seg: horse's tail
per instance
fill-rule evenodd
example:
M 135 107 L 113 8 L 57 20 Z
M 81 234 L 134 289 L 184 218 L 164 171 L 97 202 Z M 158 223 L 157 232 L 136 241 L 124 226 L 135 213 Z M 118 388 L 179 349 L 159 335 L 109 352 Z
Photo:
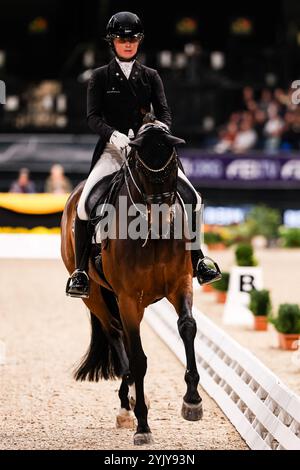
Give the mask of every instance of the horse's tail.
M 106 380 L 124 376 L 128 371 L 128 360 L 124 348 L 122 336 L 117 334 L 109 340 L 98 318 L 91 312 L 91 338 L 89 348 L 82 361 L 74 373 L 74 378 L 79 381 L 83 381 L 85 380 L 98 382 L 101 379 Z

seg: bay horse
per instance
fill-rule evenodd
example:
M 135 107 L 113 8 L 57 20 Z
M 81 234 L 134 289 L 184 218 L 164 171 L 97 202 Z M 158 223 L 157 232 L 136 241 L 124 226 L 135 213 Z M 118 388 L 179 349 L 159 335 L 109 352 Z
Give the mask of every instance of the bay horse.
M 89 261 L 90 297 L 82 299 L 90 311 L 91 317 L 91 340 L 89 349 L 75 373 L 76 380 L 92 380 L 122 378 L 119 394 L 121 410 L 117 417 L 117 426 L 122 427 L 132 427 L 134 422 L 133 410 L 137 420 L 137 427 L 134 436 L 134 445 L 151 444 L 152 436 L 148 423 L 148 404 L 144 394 L 144 379 L 147 367 L 147 359 L 142 346 L 140 334 L 140 327 L 145 308 L 160 299 L 167 298 L 174 307 L 178 315 L 178 330 L 184 344 L 187 361 L 185 375 L 187 389 L 183 398 L 182 415 L 184 419 L 194 421 L 202 419 L 202 400 L 197 389 L 199 378 L 195 359 L 194 340 L 196 333 L 196 323 L 192 315 L 193 291 L 192 285 L 193 275 L 190 250 L 186 250 L 186 240 L 184 236 L 176 238 L 171 234 L 166 238 L 163 233 L 151 238 L 148 231 L 144 239 L 117 236 L 101 244 L 102 266 L 106 281 L 101 279 L 91 256 Z M 164 203 L 169 209 L 165 215 L 171 226 L 174 221 L 174 206 L 178 215 L 184 219 L 184 212 L 179 203 L 180 198 L 177 191 L 178 158 L 175 146 L 185 142 L 170 133 L 166 128 L 154 123 L 142 125 L 131 145 L 131 151 L 123 169 L 125 177 L 115 204 L 116 220 L 120 220 L 120 196 L 125 197 L 130 206 L 138 207 L 139 203 L 146 208 L 147 228 L 152 229 L 151 205 Z M 61 225 L 61 252 L 63 261 L 70 274 L 74 271 L 75 265 L 73 224 L 77 205 L 84 183 L 83 181 L 74 190 L 67 201 L 63 214 Z M 129 397 L 129 386 L 131 391 L 135 389 L 135 396 Z M 128 216 L 128 221 L 132 220 L 132 216 Z

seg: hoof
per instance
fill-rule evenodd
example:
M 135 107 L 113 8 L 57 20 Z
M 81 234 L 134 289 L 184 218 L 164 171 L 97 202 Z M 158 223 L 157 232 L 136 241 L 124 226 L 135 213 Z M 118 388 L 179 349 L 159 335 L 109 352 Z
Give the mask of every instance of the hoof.
M 132 411 L 125 410 L 121 410 L 117 416 L 116 417 L 116 428 L 130 429 L 131 430 L 135 429 L 135 419 L 134 415 Z
M 147 433 L 136 433 L 134 436 L 134 445 L 141 445 L 152 444 L 154 443 L 151 432 Z
M 191 421 L 197 421 L 202 419 L 203 415 L 202 401 L 198 404 L 187 404 L 184 400 L 183 403 L 181 413 L 182 417 L 186 420 Z

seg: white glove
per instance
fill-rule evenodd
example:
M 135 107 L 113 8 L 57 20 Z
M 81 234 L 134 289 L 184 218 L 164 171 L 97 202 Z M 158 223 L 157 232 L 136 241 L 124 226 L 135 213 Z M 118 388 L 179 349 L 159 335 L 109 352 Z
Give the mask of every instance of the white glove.
M 111 144 L 115 145 L 120 152 L 123 152 L 128 146 L 130 139 L 124 134 L 117 131 L 114 131 L 110 138 L 110 144 Z

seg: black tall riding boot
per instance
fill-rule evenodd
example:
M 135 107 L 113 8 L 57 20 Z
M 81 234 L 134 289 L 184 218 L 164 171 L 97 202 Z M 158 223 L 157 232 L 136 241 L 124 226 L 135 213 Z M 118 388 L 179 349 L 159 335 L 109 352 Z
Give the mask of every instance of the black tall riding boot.
M 85 298 L 89 298 L 89 278 L 87 273 L 89 256 L 91 243 L 91 234 L 88 225 L 89 221 L 82 221 L 76 214 L 75 223 L 75 259 L 76 269 L 68 280 L 66 288 L 66 294 L 72 297 Z
M 189 204 L 192 206 L 192 210 L 187 210 L 188 222 L 188 227 L 191 227 L 193 233 L 198 233 L 198 237 L 190 242 L 194 245 L 191 250 L 191 257 L 193 268 L 193 276 L 196 277 L 200 285 L 208 284 L 221 279 L 222 275 L 219 267 L 215 261 L 204 255 L 201 249 L 201 244 L 199 238 L 200 237 L 201 221 L 196 219 L 199 214 L 195 210 L 197 202 L 194 192 L 184 180 L 178 178 L 178 191 L 185 204 Z

